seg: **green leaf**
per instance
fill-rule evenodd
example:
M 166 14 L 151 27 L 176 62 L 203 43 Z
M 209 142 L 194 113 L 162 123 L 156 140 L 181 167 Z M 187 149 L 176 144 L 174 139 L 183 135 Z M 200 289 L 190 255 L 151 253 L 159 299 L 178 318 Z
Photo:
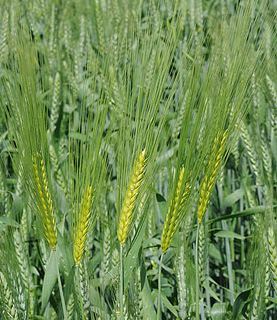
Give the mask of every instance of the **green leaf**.
M 57 279 L 57 274 L 56 259 L 57 259 L 56 255 L 58 254 L 56 249 L 56 251 L 51 251 L 51 254 L 48 262 L 46 266 L 46 270 L 43 283 L 42 292 L 41 310 L 43 312 L 49 300 L 52 291 Z
M 210 296 L 214 298 L 214 299 L 220 303 L 221 303 L 221 301 L 218 297 L 217 295 L 208 284 L 209 283 L 205 282 L 204 281 L 203 286 L 206 290 L 208 293 L 209 291 Z
M 226 303 L 214 303 L 211 310 L 211 315 L 213 320 L 224 320 L 226 319 L 226 315 L 227 309 Z
M 208 220 L 206 223 L 207 224 L 215 223 L 216 222 L 231 219 L 253 215 L 259 213 L 263 213 L 268 209 L 273 208 L 269 206 L 258 206 L 253 208 L 252 208 L 241 211 L 231 214 L 224 215 L 220 217 Z M 276 207 L 276 204 L 275 206 L 272 207 Z
M 124 287 L 127 288 L 128 282 L 131 275 L 132 271 L 135 266 L 137 262 L 138 257 L 138 253 L 141 247 L 141 246 L 145 232 L 147 219 L 146 220 L 147 214 L 144 214 L 140 222 L 134 238 L 132 242 L 129 250 L 125 259 L 124 260 Z
M 178 318 L 178 313 L 176 309 L 170 302 L 166 296 L 165 296 L 163 292 L 161 294 L 161 298 L 162 302 L 167 309 L 173 314 L 174 314 L 174 316 Z M 155 288 L 155 290 L 156 296 L 158 292 Z
M 0 218 L 0 223 L 2 223 L 10 226 L 19 228 L 20 226 L 16 221 L 8 217 L 2 216 Z
M 68 273 L 70 271 L 74 264 L 74 261 L 72 251 L 72 247 L 67 244 L 69 243 L 65 241 L 64 233 L 65 216 L 64 216 L 62 221 L 59 224 L 57 230 L 58 237 L 57 250 L 63 257 L 64 264 L 63 265 L 65 268 Z
M 15 215 L 23 210 L 23 202 L 21 198 L 22 197 L 20 197 L 13 193 L 12 195 L 13 197 L 12 211 L 13 211 Z
M 144 320 L 155 319 L 157 317 L 152 298 L 151 292 L 146 274 L 146 272 L 144 264 L 142 264 L 141 267 L 141 286 L 142 288 L 141 293 L 143 305 L 143 318 Z
M 209 245 L 209 256 L 214 258 L 216 260 L 221 263 L 223 262 L 222 257 L 220 251 L 215 244 L 211 243 Z
M 243 197 L 244 193 L 245 193 L 243 189 L 239 189 L 235 191 L 231 194 L 226 197 L 225 198 L 223 202 L 223 207 L 233 206 L 237 201 Z
M 269 297 L 267 297 L 268 300 L 276 304 L 277 304 L 277 298 Z
M 226 230 L 223 230 L 216 232 L 214 235 L 218 237 L 229 238 L 231 238 L 243 240 L 245 239 L 245 237 L 239 234 L 232 231 Z
M 175 154 L 178 149 L 178 145 L 170 149 L 159 157 L 157 160 L 157 163 L 159 163 L 167 161 Z
M 162 194 L 156 193 L 157 207 L 159 213 L 163 218 L 164 219 L 165 219 L 166 209 L 166 202 L 165 198 L 161 195 Z
M 234 303 L 233 308 L 233 319 L 239 319 L 239 316 L 243 315 L 245 311 L 245 309 L 250 300 L 250 295 L 253 288 L 246 290 L 239 294 Z

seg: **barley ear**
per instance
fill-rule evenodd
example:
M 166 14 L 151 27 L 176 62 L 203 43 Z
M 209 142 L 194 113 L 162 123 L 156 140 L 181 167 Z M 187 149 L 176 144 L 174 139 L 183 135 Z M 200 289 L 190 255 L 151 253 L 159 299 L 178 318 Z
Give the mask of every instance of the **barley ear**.
M 17 320 L 18 318 L 18 313 L 12 292 L 9 287 L 9 285 L 3 273 L 0 270 L 0 281 L 1 295 L 2 293 L 1 301 L 3 298 L 3 307 L 4 307 L 1 311 L 1 316 L 3 315 L 5 320 L 6 319 L 12 319 Z M 1 306 L 2 308 L 2 304 L 1 302 Z
M 170 246 L 171 243 L 176 230 L 179 225 L 181 214 L 183 210 L 186 200 L 187 200 L 191 190 L 191 186 L 187 181 L 184 191 L 181 195 L 182 187 L 182 182 L 184 178 L 184 171 L 185 173 L 184 166 L 180 172 L 174 198 L 173 199 L 171 204 L 168 208 L 162 234 L 161 247 L 164 254 Z
M 90 211 L 91 207 L 92 195 L 92 188 L 93 187 L 89 186 L 88 187 L 81 202 L 81 205 L 79 210 L 77 214 L 77 223 L 76 227 L 74 231 L 73 250 L 73 254 L 74 260 L 77 267 L 79 265 L 84 251 L 85 242 L 88 230 L 91 213 Z
M 268 232 L 268 254 L 270 263 L 271 275 L 271 280 L 275 291 L 277 292 L 277 247 L 276 247 L 274 231 L 272 227 L 269 227 Z
M 222 139 L 218 148 L 218 142 L 220 135 L 220 133 L 216 136 L 210 157 L 209 158 L 204 179 L 200 188 L 200 193 L 197 210 L 198 222 L 200 223 L 206 211 L 209 201 L 213 187 L 216 181 L 217 176 L 221 167 L 221 164 L 224 152 L 227 135 L 227 130 L 222 134 Z M 217 154 L 215 158 L 215 153 Z
M 38 192 L 38 196 L 35 199 L 36 205 L 40 215 L 44 230 L 46 238 L 50 245 L 53 251 L 56 249 L 57 237 L 57 231 L 53 208 L 52 201 L 47 181 L 46 172 L 44 161 L 41 154 L 37 153 L 32 159 L 33 160 L 33 164 L 35 176 L 35 188 Z
M 117 233 L 120 244 L 123 245 L 127 238 L 129 230 L 130 225 L 133 219 L 133 212 L 138 194 L 140 189 L 143 178 L 145 172 L 146 156 L 144 149 L 139 155 L 138 159 L 135 163 L 132 173 L 129 185 L 126 192 L 125 199 L 122 206 Z

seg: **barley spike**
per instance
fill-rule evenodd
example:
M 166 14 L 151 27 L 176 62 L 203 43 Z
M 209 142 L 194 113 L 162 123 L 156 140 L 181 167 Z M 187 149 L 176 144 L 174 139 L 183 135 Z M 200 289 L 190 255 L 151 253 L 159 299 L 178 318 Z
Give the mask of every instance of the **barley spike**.
M 77 221 L 77 225 L 75 230 L 74 233 L 73 250 L 73 254 L 75 262 L 77 266 L 79 265 L 84 251 L 85 242 L 88 230 L 91 213 L 90 212 L 92 197 L 92 187 L 88 186 L 83 199 L 81 203 L 80 209 L 78 213 Z
M 223 134 L 218 151 L 217 149 L 219 134 L 217 136 L 215 140 L 214 145 L 209 161 L 208 161 L 206 173 L 202 184 L 200 190 L 200 194 L 198 204 L 197 212 L 198 218 L 198 222 L 200 223 L 206 211 L 209 201 L 211 193 L 211 192 L 216 181 L 217 176 L 219 171 L 222 158 L 224 150 L 224 148 L 227 136 L 227 129 Z M 212 166 L 213 168 L 211 174 L 208 175 L 207 172 Z M 217 155 L 214 159 L 214 155 L 217 151 Z
M 171 204 L 168 208 L 166 218 L 163 229 L 162 235 L 161 246 L 164 254 L 170 246 L 171 243 L 176 230 L 179 225 L 181 214 L 183 210 L 186 201 L 190 193 L 191 189 L 191 185 L 187 182 L 184 189 L 184 191 L 181 195 L 182 182 L 184 177 L 185 168 L 184 170 L 184 166 L 180 171 L 180 172 L 174 199 L 173 199 Z
M 39 196 L 36 202 L 37 208 L 40 214 L 43 225 L 46 238 L 50 245 L 53 251 L 56 249 L 57 237 L 56 221 L 55 220 L 52 202 L 50 192 L 48 186 L 44 161 L 41 155 L 38 152 L 37 155 L 33 157 L 33 164 L 35 172 L 35 177 L 36 187 L 38 191 Z
M 146 158 L 145 149 L 140 154 L 134 166 L 129 184 L 122 207 L 119 222 L 118 231 L 117 233 L 120 244 L 123 245 L 126 241 L 129 230 L 129 227 L 133 219 L 133 212 L 138 194 L 140 189 L 143 177 L 145 172 L 145 168 Z

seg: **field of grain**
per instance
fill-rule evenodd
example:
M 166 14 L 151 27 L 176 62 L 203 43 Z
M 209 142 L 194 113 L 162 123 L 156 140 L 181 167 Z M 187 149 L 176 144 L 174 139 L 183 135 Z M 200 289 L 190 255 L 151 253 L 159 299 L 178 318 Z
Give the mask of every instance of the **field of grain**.
M 204 320 L 277 319 L 277 15 L 277 0 L 0 0 L 0 320 L 93 320 Z

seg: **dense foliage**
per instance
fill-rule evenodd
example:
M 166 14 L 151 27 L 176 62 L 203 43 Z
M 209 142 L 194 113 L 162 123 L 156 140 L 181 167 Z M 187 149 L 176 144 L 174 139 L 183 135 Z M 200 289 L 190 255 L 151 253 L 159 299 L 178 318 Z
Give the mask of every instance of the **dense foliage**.
M 125 0 L 0 0 L 0 293 L 0 319 L 183 319 L 277 319 L 277 289 L 276 202 L 277 186 L 277 0 L 271 0 Z

